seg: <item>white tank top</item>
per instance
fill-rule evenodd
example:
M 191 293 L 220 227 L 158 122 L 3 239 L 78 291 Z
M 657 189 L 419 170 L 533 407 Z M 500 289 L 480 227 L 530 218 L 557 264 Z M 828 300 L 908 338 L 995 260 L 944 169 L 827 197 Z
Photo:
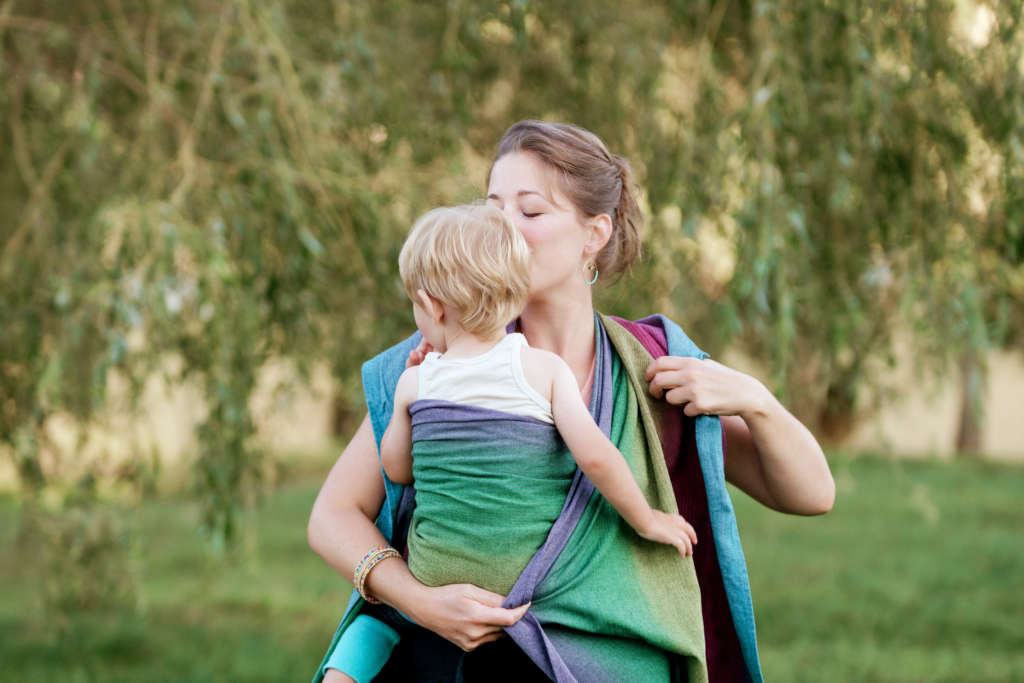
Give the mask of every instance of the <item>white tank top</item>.
M 521 355 L 523 347 L 528 345 L 522 333 L 509 333 L 486 352 L 470 358 L 446 359 L 436 352 L 428 353 L 419 367 L 418 382 L 418 399 L 436 399 L 487 408 L 529 417 L 553 424 L 551 405 L 525 379 L 522 368 Z

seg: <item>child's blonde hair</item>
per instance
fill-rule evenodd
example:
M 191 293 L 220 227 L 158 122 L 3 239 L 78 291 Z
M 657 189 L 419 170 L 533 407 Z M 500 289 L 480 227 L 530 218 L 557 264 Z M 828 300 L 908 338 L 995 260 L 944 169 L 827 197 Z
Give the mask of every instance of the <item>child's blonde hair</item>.
M 525 306 L 529 288 L 529 250 L 523 237 L 504 214 L 495 207 L 480 204 L 438 208 L 426 213 L 415 222 L 400 253 L 399 267 L 402 280 L 409 297 L 415 302 L 419 301 L 416 292 L 421 289 L 434 298 L 458 311 L 460 326 L 471 334 L 484 335 L 493 333 L 514 319 Z

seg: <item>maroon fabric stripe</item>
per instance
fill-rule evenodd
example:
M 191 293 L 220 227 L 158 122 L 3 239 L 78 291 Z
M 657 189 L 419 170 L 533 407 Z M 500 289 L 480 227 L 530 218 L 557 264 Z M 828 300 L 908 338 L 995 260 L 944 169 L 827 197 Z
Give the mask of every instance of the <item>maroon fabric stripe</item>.
M 685 415 L 681 409 L 664 411 L 661 441 L 679 512 L 695 529 L 698 539 L 693 556 L 701 597 L 706 646 L 707 667 L 711 683 L 742 681 L 749 680 L 732 618 L 713 542 L 706 491 L 697 451 L 693 419 Z M 667 354 L 667 341 L 662 327 L 613 318 L 628 330 L 655 359 Z M 725 437 L 723 431 L 723 458 L 725 453 Z

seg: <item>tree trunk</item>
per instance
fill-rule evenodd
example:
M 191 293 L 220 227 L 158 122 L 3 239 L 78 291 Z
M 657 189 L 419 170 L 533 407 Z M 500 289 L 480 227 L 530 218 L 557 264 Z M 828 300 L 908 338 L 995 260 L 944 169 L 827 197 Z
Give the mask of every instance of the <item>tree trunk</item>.
M 984 364 L 975 350 L 967 350 L 961 354 L 959 363 L 961 385 L 960 418 L 956 441 L 956 449 L 959 454 L 980 454 L 982 447 L 982 429 L 984 420 L 983 397 L 986 378 Z
M 818 412 L 817 423 L 817 432 L 825 443 L 832 445 L 838 445 L 850 436 L 856 426 L 856 400 L 854 392 L 854 386 L 843 378 L 839 378 L 832 381 L 827 388 L 823 404 Z

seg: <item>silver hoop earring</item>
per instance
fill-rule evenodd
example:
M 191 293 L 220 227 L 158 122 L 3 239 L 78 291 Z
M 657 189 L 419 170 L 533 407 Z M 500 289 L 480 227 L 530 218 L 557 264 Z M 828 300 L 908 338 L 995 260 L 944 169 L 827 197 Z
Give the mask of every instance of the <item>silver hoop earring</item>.
M 593 273 L 591 280 L 585 280 L 586 285 L 594 285 L 598 279 L 599 271 L 595 264 L 591 263 L 588 268 L 592 269 Z

